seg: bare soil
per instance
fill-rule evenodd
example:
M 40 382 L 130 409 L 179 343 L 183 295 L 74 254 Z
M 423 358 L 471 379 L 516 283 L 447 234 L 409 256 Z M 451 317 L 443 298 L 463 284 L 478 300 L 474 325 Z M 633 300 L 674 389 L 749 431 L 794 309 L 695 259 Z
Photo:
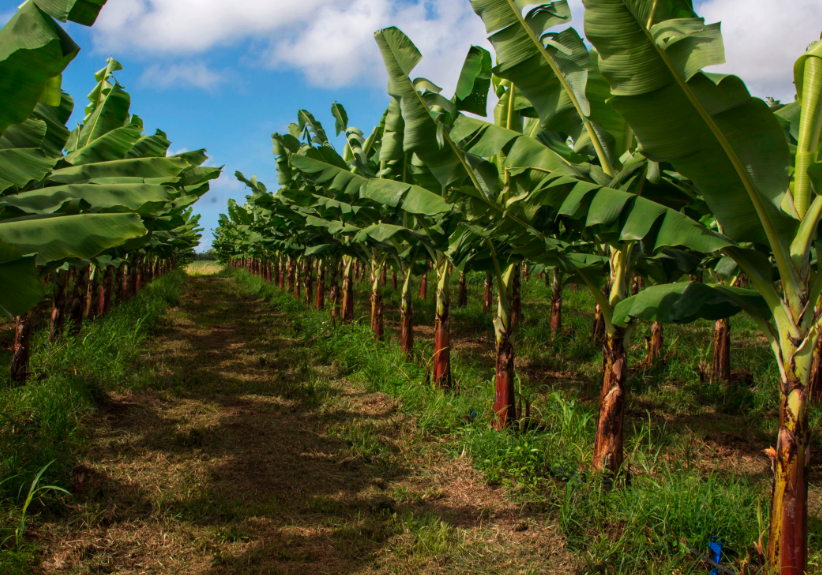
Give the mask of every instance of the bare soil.
M 365 391 L 312 361 L 310 346 L 289 337 L 289 319 L 270 304 L 240 292 L 231 279 L 223 276 L 191 276 L 179 307 L 172 309 L 137 368 L 150 375 L 142 390 L 107 395 L 95 417 L 90 446 L 74 472 L 73 499 L 61 516 L 37 523 L 35 535 L 45 557 L 38 571 L 52 573 L 296 574 L 377 573 L 577 573 L 578 566 L 550 517 L 519 507 L 481 479 L 467 458 L 453 458 L 437 440 L 421 435 L 393 398 Z

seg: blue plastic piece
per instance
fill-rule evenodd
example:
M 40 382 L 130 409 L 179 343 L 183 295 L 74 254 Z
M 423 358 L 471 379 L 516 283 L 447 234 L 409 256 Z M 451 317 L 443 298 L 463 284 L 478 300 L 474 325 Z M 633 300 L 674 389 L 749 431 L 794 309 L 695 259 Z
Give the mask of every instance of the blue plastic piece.
M 722 553 L 724 546 L 723 542 L 718 541 L 716 535 L 713 535 L 709 544 L 709 554 L 711 558 L 716 564 L 720 564 L 722 556 Z M 717 567 L 714 567 L 712 570 L 710 575 L 719 575 L 719 571 Z

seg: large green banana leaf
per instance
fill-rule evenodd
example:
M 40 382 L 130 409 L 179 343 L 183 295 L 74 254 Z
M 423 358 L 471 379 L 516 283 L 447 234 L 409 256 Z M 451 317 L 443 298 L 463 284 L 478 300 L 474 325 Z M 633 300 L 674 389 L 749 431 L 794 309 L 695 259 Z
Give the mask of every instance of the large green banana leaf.
M 403 150 L 417 155 L 430 170 L 443 187 L 459 184 L 466 178 L 467 171 L 456 151 L 446 143 L 441 146 L 442 134 L 435 120 L 431 117 L 431 111 L 409 75 L 422 58 L 421 53 L 406 35 L 395 27 L 378 30 L 375 35 L 388 75 L 388 93 L 399 101 L 404 124 L 403 131 Z
M 56 106 L 60 103 L 59 76 L 80 49 L 62 28 L 54 22 L 53 17 L 63 21 L 70 20 L 87 26 L 93 23 L 106 0 L 30 0 L 23 3 L 11 19 L 0 31 L 0 131 L 1 135 L 10 125 L 24 122 L 30 116 L 39 100 Z
M 175 178 L 190 165 L 184 158 L 168 157 L 159 158 L 149 157 L 109 161 L 68 167 L 55 170 L 49 175 L 48 180 L 56 184 L 65 184 L 84 183 L 95 180 L 108 179 L 120 180 L 124 178 L 129 178 L 142 181 L 153 178 Z
M 5 316 L 10 317 L 24 313 L 36 305 L 43 297 L 43 289 L 36 263 L 36 255 L 24 256 L 19 247 L 8 244 L 0 239 L 0 281 L 4 288 L 0 293 L 0 310 Z
M 628 134 L 624 122 L 607 102 L 608 96 L 607 87 L 598 73 L 596 53 L 590 54 L 576 31 L 571 27 L 558 32 L 548 32 L 550 28 L 571 23 L 571 12 L 566 0 L 558 0 L 550 3 L 531 5 L 524 15 L 523 10 L 530 3 L 517 0 L 472 0 L 472 8 L 482 18 L 499 63 L 494 69 L 495 74 L 511 82 L 532 104 L 540 118 L 542 129 L 567 134 L 574 139 L 576 151 L 585 152 L 595 157 L 599 155 L 598 147 L 607 155 L 604 159 L 607 164 L 613 163 L 626 150 Z
M 109 184 L 105 185 L 87 184 L 74 184 L 63 186 L 54 186 L 7 196 L 0 196 L 0 207 L 12 207 L 28 214 L 48 214 L 58 212 L 94 211 L 99 212 L 123 212 L 127 211 L 147 215 L 151 214 L 164 207 L 171 199 L 172 188 L 166 186 L 143 184 Z
M 671 323 L 691 323 L 697 319 L 717 320 L 730 317 L 744 310 L 754 317 L 763 320 L 769 320 L 772 316 L 770 309 L 765 300 L 756 290 L 739 288 L 716 284 L 707 284 L 699 282 L 682 282 L 651 286 L 647 287 L 636 295 L 619 302 L 615 308 L 612 320 L 616 325 L 626 325 L 634 318 Z
M 129 239 L 142 236 L 147 232 L 138 214 L 80 214 L 78 215 L 41 215 L 29 216 L 0 221 L 0 241 L 17 246 L 23 255 L 37 254 L 37 264 L 40 265 L 66 258 L 81 258 L 85 259 L 95 256 L 109 248 L 117 246 Z
M 291 157 L 292 165 L 310 176 L 316 183 L 327 185 L 331 189 L 344 192 L 349 195 L 370 199 L 378 203 L 395 208 L 402 204 L 404 211 L 422 215 L 436 215 L 450 211 L 453 207 L 440 196 L 418 186 L 401 182 L 376 178 L 368 178 L 353 173 L 329 159 L 327 154 L 315 149 L 306 149 Z
M 703 73 L 702 67 L 724 63 L 724 51 L 718 24 L 707 25 L 693 13 L 687 2 L 668 0 L 584 0 L 586 35 L 600 53 L 600 71 L 611 86 L 612 104 L 625 118 L 635 133 L 643 154 L 657 162 L 670 162 L 679 173 L 693 181 L 705 198 L 725 234 L 738 241 L 768 242 L 778 255 L 785 253 L 798 225 L 781 207 L 788 187 L 789 149 L 780 123 L 764 102 L 751 96 L 741 80 L 733 76 Z

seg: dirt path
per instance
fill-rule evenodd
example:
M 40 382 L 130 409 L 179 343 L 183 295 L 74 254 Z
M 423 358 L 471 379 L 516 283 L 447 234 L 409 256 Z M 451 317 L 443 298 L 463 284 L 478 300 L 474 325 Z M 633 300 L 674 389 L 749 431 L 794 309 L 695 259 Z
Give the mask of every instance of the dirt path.
M 312 573 L 575 573 L 575 565 L 560 536 L 544 515 L 524 512 L 482 481 L 465 459 L 449 457 L 439 443 L 422 438 L 391 397 L 362 391 L 313 363 L 310 348 L 291 338 L 288 319 L 269 304 L 242 293 L 230 278 L 219 276 L 190 277 L 180 306 L 170 311 L 139 369 L 150 374 L 144 391 L 108 396 L 96 418 L 90 449 L 76 472 L 72 491 L 76 496 L 64 517 L 40 526 L 36 536 L 45 553 L 41 571 L 64 573 L 196 573 L 223 574 Z

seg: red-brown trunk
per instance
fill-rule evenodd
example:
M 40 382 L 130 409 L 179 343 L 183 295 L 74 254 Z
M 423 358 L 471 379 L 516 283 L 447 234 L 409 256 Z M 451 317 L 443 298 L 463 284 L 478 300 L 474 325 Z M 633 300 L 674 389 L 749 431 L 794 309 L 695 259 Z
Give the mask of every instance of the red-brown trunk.
M 421 276 L 421 279 L 419 297 L 421 300 L 425 300 L 427 295 L 427 287 L 428 271 Z
M 12 383 L 19 385 L 25 384 L 29 374 L 30 343 L 31 333 L 31 311 L 16 318 L 15 333 L 11 366 L 11 379 Z
M 450 365 L 450 317 L 449 310 L 446 308 L 441 316 L 437 311 L 435 317 L 435 341 L 433 365 L 433 383 L 437 388 L 450 389 L 452 384 Z
M 651 367 L 657 364 L 660 360 L 662 355 L 663 339 L 663 330 L 662 325 L 658 322 L 654 321 L 652 324 L 652 330 L 650 339 L 647 342 L 647 356 L 646 363 L 647 367 Z
M 493 406 L 494 414 L 491 424 L 492 428 L 501 430 L 516 424 L 517 418 L 515 391 L 514 350 L 507 333 L 502 333 L 497 336 L 499 340 L 497 344 L 496 355 L 495 390 L 495 397 Z
M 625 329 L 615 327 L 615 333 L 607 335 L 603 349 L 603 378 L 600 396 L 593 461 L 594 469 L 607 471 L 613 474 L 619 471 L 624 459 L 623 444 L 623 427 L 625 404 L 625 384 L 627 377 L 627 358 L 624 346 Z
M 714 343 L 714 349 L 711 376 L 711 380 L 715 382 L 730 382 L 731 378 L 730 353 L 730 322 L 728 318 L 717 320 L 715 324 Z
M 561 334 L 562 330 L 562 284 L 563 278 L 560 271 L 555 269 L 551 271 L 551 307 L 550 326 L 553 338 Z
M 396 270 L 392 270 L 392 290 L 396 291 L 397 289 L 397 275 Z
M 768 559 L 771 568 L 780 575 L 803 575 L 811 573 L 807 570 L 808 538 L 808 479 L 810 460 L 810 448 L 811 430 L 808 424 L 807 389 L 798 382 L 783 382 L 780 409 L 780 422 L 776 450 L 769 449 L 774 477 L 772 488 L 772 502 L 770 516 L 770 531 L 768 549 Z M 793 412 L 792 405 L 800 412 Z
M 295 274 L 296 263 L 294 260 L 290 260 L 287 265 L 286 290 L 287 292 L 291 292 L 294 286 Z
M 561 292 L 558 294 L 552 293 L 550 325 L 553 338 L 561 334 L 562 328 L 562 301 Z
M 463 308 L 467 306 L 467 285 L 466 278 L 464 273 L 460 273 L 459 282 L 458 307 Z
M 386 267 L 384 264 L 381 268 L 380 284 L 382 287 L 386 287 L 387 283 L 387 272 Z

